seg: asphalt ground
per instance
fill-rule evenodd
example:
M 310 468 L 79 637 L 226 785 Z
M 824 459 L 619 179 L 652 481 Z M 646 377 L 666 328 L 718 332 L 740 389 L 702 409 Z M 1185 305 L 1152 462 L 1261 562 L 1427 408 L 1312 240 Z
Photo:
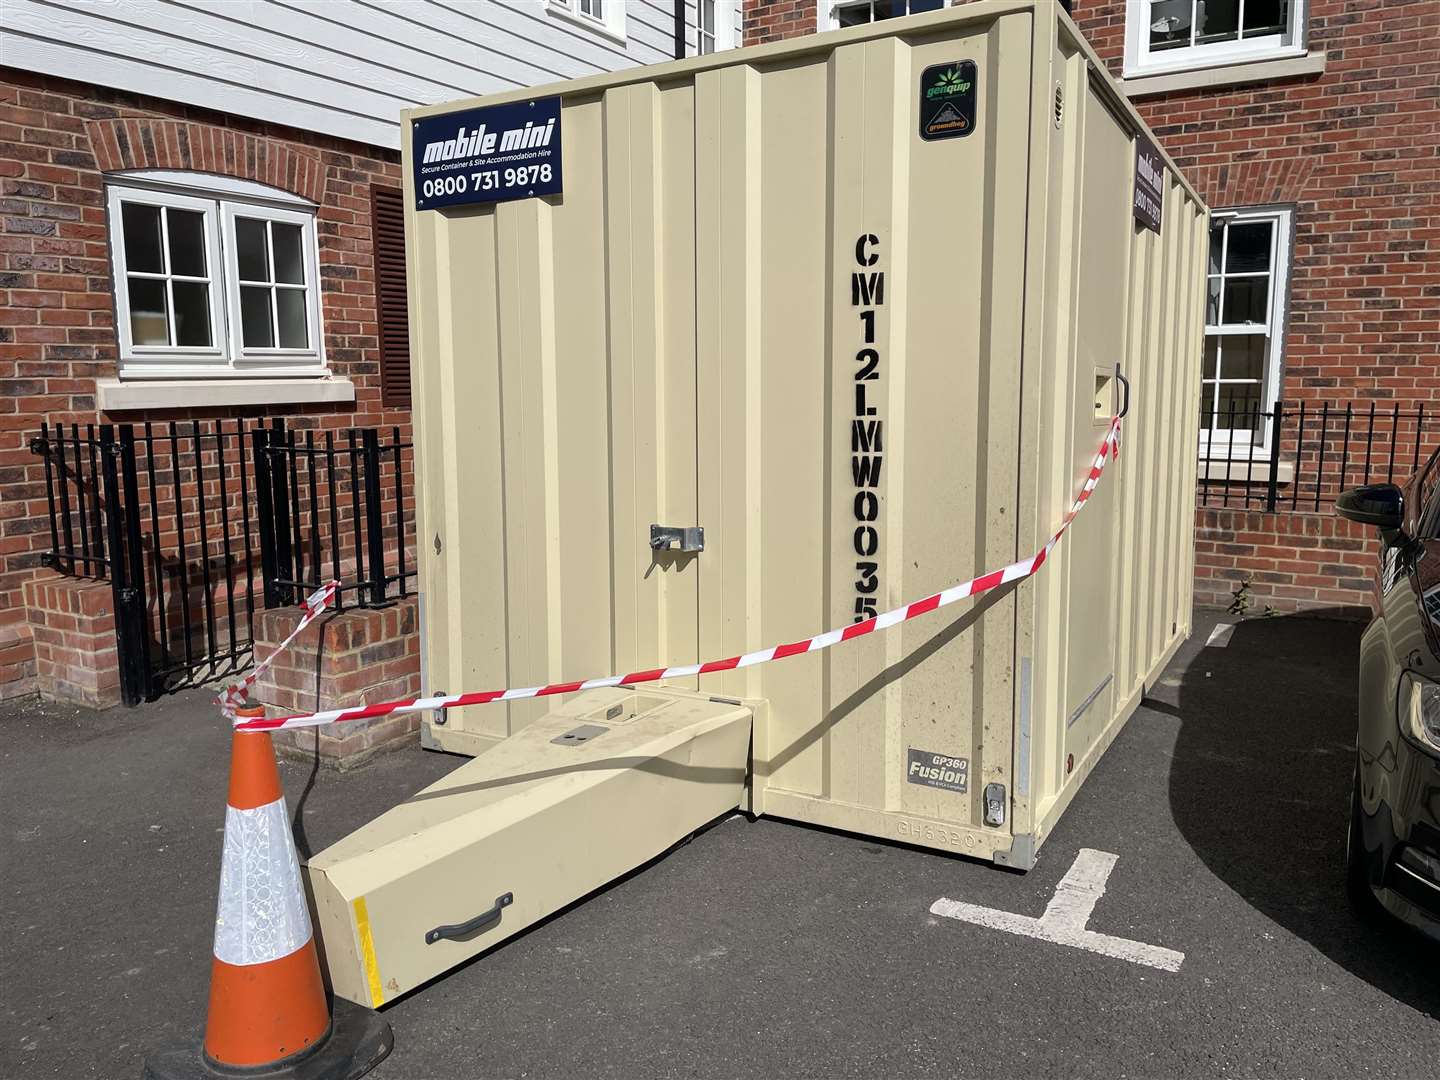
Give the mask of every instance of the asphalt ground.
M 375 1078 L 584 1077 L 1270 1077 L 1436 1076 L 1440 1071 L 1440 958 L 1411 934 L 1357 922 L 1342 901 L 1342 863 L 1355 708 L 1358 625 L 1292 617 L 1243 621 L 1225 648 L 1204 647 L 1215 615 L 1200 615 L 1193 636 L 1087 782 L 1029 873 L 777 821 L 731 818 L 578 905 L 387 1008 L 397 1047 Z M 0 1077 L 138 1077 L 145 1052 L 199 1031 L 205 1006 L 225 788 L 225 735 L 203 693 L 191 692 L 135 709 L 96 713 L 23 701 L 0 707 Z M 1088 928 L 1185 953 L 1176 973 L 928 914 L 940 896 L 1038 917 L 1082 846 L 1119 856 Z M 320 848 L 464 760 L 407 748 L 343 776 L 288 762 L 282 769 L 301 853 Z

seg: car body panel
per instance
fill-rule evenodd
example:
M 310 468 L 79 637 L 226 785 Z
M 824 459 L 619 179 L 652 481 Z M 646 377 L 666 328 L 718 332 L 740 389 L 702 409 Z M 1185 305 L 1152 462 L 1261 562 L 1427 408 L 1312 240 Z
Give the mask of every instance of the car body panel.
M 1406 673 L 1440 683 L 1440 535 L 1440 465 L 1435 456 L 1404 485 L 1406 504 L 1405 540 L 1383 548 L 1377 568 L 1373 620 L 1362 638 L 1359 668 L 1359 717 L 1356 773 L 1360 854 L 1367 883 L 1386 912 L 1440 942 L 1440 880 L 1429 886 L 1411 865 L 1402 870 L 1397 864 L 1407 844 L 1440 861 L 1440 751 L 1428 750 L 1402 731 L 1399 720 L 1401 682 Z

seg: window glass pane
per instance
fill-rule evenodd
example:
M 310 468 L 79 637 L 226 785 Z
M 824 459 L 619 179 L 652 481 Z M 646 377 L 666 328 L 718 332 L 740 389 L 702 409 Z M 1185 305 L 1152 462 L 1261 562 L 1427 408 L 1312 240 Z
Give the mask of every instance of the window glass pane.
M 1192 0 L 1153 0 L 1150 11 L 1149 34 L 1150 51 L 1158 51 L 1190 45 L 1190 35 L 1192 19 Z
M 1228 248 L 1226 254 L 1226 272 L 1230 274 L 1270 270 L 1272 221 L 1260 221 L 1229 225 Z
M 713 34 L 715 30 L 715 21 L 716 7 L 715 0 L 701 0 L 700 7 L 701 26 L 703 31 L 708 34 Z
M 175 281 L 171 283 L 175 316 L 176 345 L 206 347 L 211 345 L 209 301 L 209 288 L 207 284 L 199 282 Z
M 838 24 L 841 28 L 866 24 L 871 21 L 871 4 L 865 4 L 849 5 L 839 8 L 835 12 Z
M 1212 225 L 1210 233 L 1209 258 L 1207 272 L 1211 274 L 1220 274 L 1222 267 L 1222 256 L 1225 226 L 1222 222 Z
M 1246 0 L 1243 16 L 1242 32 L 1244 36 L 1262 36 L 1280 34 L 1287 30 L 1290 0 Z
M 271 289 L 261 287 L 241 287 L 242 342 L 245 348 L 270 348 L 274 346 L 271 310 Z
M 166 283 L 162 279 L 128 278 L 128 293 L 132 343 L 138 346 L 165 346 L 170 344 L 167 319 L 166 296 Z
M 305 289 L 277 289 L 275 296 L 279 328 L 279 346 L 285 348 L 305 348 L 309 345 L 306 321 Z
M 164 273 L 161 238 L 160 207 L 145 204 L 122 202 L 121 209 L 126 267 L 131 271 L 157 273 Z
M 297 284 L 305 284 L 302 250 L 302 228 L 297 225 L 273 222 L 271 228 L 275 277 L 275 281 Z
M 207 277 L 205 252 L 204 213 L 172 208 L 166 208 L 171 274 L 196 277 Z
M 915 13 L 938 10 L 945 6 L 946 0 L 910 0 L 908 7 L 909 13 Z
M 1233 278 L 1225 280 L 1223 307 L 1223 323 L 1227 325 L 1260 323 L 1266 323 L 1270 280 L 1268 276 L 1257 277 Z
M 1219 337 L 1210 336 L 1205 339 L 1202 379 L 1211 380 L 1217 377 L 1217 371 L 1219 347 Z
M 1222 279 L 1218 278 L 1207 279 L 1207 292 L 1206 321 L 1207 325 L 1219 325 L 1219 315 L 1220 293 Z
M 598 19 L 603 19 L 603 11 L 602 0 L 579 0 L 579 10 L 583 13 Z
M 1215 426 L 1221 430 L 1228 429 L 1234 432 L 1255 432 L 1261 430 L 1264 421 L 1256 415 L 1261 411 L 1260 388 L 1259 384 L 1243 383 L 1220 383 L 1219 388 L 1219 400 Z
M 1238 39 L 1239 0 L 1203 0 L 1195 5 L 1195 44 L 1208 44 L 1224 41 L 1232 41 Z
M 269 282 L 266 230 L 264 221 L 238 217 L 234 219 L 238 272 L 241 280 Z
M 1220 355 L 1219 374 L 1223 380 L 1252 380 L 1257 384 L 1263 379 L 1266 350 L 1266 340 L 1263 335 L 1230 335 L 1220 338 Z

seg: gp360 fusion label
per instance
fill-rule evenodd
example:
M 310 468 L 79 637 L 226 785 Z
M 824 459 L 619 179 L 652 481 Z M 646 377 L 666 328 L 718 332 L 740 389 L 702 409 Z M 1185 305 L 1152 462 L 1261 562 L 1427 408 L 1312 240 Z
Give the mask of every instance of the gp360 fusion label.
M 963 794 L 968 792 L 968 759 L 920 750 L 908 747 L 907 782 Z

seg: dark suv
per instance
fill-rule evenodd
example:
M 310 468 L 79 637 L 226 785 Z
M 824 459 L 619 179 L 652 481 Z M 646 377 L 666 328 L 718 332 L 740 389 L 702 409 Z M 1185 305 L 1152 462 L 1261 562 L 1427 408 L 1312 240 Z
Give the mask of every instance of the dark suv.
M 1362 638 L 1359 672 L 1359 725 L 1347 855 L 1347 883 L 1352 900 L 1363 913 L 1382 909 L 1432 938 L 1440 941 L 1440 454 L 1439 450 L 1404 486 L 1372 485 L 1347 491 L 1337 501 L 1337 511 L 1347 519 L 1378 527 L 1383 544 L 1376 584 L 1375 616 Z

